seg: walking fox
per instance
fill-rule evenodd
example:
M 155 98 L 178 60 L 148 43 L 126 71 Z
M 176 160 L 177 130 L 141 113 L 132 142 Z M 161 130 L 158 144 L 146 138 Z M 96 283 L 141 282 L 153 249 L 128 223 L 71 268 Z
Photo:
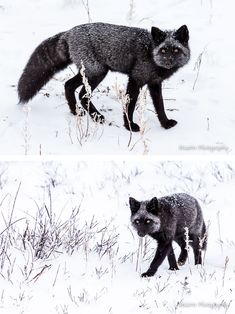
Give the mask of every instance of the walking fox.
M 188 253 L 185 232 L 188 227 L 189 244 L 192 246 L 194 254 L 195 264 L 202 264 L 201 250 L 206 249 L 207 241 L 207 236 L 205 223 L 203 217 L 201 208 L 197 200 L 188 194 L 183 193 L 179 193 L 168 196 L 162 197 L 158 199 L 155 197 L 148 201 L 138 201 L 131 197 L 130 196 L 129 201 L 131 212 L 131 222 L 140 237 L 148 235 L 155 239 L 159 243 L 153 260 L 148 270 L 140 276 L 145 277 L 153 276 L 167 255 L 170 268 L 170 270 L 178 270 L 178 265 L 184 265 L 188 257 Z M 177 264 L 172 245 L 173 239 L 180 246 L 181 250 Z
M 176 125 L 176 121 L 167 118 L 164 108 L 162 93 L 162 82 L 169 77 L 188 62 L 190 57 L 189 40 L 189 33 L 186 25 L 181 26 L 178 30 L 163 31 L 156 27 L 152 27 L 150 32 L 144 29 L 103 23 L 91 23 L 77 26 L 65 32 L 60 33 L 44 41 L 35 49 L 28 62 L 18 83 L 18 91 L 20 103 L 26 103 L 50 80 L 55 73 L 66 68 L 69 64 L 74 63 L 78 69 L 78 74 L 65 83 L 65 95 L 71 112 L 75 115 L 77 114 L 76 105 L 75 90 L 83 84 L 83 78 L 80 72 L 83 63 L 85 69 L 85 73 L 92 91 L 96 88 L 110 70 L 127 74 L 129 78 L 126 93 L 129 97 L 124 112 L 124 125 L 128 130 L 139 131 L 139 126 L 133 122 L 133 115 L 140 88 L 147 83 L 157 115 L 162 126 L 167 129 Z M 102 123 L 106 120 L 98 111 L 90 100 L 84 85 L 78 95 L 82 106 L 91 116 L 96 121 Z

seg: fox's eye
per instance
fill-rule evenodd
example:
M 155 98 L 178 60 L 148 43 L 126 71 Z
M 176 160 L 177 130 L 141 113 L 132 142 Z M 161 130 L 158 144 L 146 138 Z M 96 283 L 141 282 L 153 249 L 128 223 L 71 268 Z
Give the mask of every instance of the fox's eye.
M 146 222 L 146 224 L 150 224 L 152 221 L 153 220 L 148 219 L 144 222 Z
M 159 51 L 163 54 L 167 53 L 166 52 L 166 49 L 163 48 Z
M 174 48 L 173 51 L 175 53 L 179 53 L 180 50 L 178 48 Z
M 135 222 L 137 224 L 141 223 L 140 222 L 139 219 L 136 219 Z

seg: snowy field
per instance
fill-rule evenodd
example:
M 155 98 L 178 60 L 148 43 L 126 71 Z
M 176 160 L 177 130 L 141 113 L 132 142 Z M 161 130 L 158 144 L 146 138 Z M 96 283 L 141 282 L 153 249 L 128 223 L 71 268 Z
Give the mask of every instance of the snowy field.
M 0 248 L 0 314 L 35 314 L 48 313 L 52 314 L 99 313 L 105 314 L 172 313 L 234 313 L 235 267 L 234 202 L 233 198 L 235 182 L 235 163 L 177 162 L 152 162 L 132 161 L 124 162 L 83 161 L 79 162 L 14 162 L 0 163 Z M 146 270 L 155 251 L 156 243 L 148 237 L 141 243 L 129 223 L 130 213 L 128 206 L 128 199 L 130 195 L 140 200 L 170 194 L 175 192 L 186 192 L 196 197 L 202 206 L 205 221 L 208 227 L 208 249 L 203 256 L 204 266 L 194 266 L 192 250 L 189 259 L 177 272 L 169 271 L 167 260 L 162 264 L 154 278 L 140 278 L 140 273 Z M 178 245 L 174 245 L 175 253 L 179 254 Z
M 1 100 L 0 123 L 1 154 L 90 154 L 94 153 L 113 154 L 217 154 L 230 154 L 234 152 L 235 116 L 234 104 L 235 92 L 232 75 L 235 69 L 235 61 L 233 33 L 234 25 L 234 0 L 163 0 L 121 0 L 117 1 L 101 0 L 20 0 L 0 0 L 0 82 Z M 139 104 L 139 108 L 135 114 L 135 121 L 140 123 L 143 128 L 142 134 L 131 134 L 123 128 L 122 113 L 122 100 L 120 95 L 124 93 L 127 80 L 125 76 L 115 73 L 109 74 L 93 94 L 94 105 L 105 115 L 107 121 L 104 126 L 97 125 L 88 118 L 77 119 L 70 114 L 65 100 L 63 87 L 66 80 L 72 77 L 77 70 L 72 66 L 55 76 L 26 107 L 17 106 L 18 100 L 16 90 L 17 82 L 31 53 L 41 41 L 52 35 L 88 21 L 98 21 L 142 27 L 149 29 L 154 25 L 164 29 L 173 29 L 187 23 L 190 31 L 191 61 L 164 84 L 164 98 L 168 117 L 178 121 L 177 126 L 169 130 L 162 129 L 155 115 L 150 98 L 143 89 Z

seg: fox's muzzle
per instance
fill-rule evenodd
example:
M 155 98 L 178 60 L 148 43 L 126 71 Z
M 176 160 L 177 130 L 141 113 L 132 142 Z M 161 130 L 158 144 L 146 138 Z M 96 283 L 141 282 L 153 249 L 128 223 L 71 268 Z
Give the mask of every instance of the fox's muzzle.
M 147 233 L 143 231 L 139 231 L 141 230 L 137 231 L 137 232 L 140 237 L 144 237 Z

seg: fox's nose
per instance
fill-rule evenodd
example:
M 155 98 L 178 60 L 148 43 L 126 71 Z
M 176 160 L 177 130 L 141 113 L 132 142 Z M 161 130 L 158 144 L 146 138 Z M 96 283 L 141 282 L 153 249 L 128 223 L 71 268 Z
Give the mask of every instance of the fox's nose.
M 138 235 L 141 237 L 143 237 L 147 234 L 143 231 L 138 231 Z

